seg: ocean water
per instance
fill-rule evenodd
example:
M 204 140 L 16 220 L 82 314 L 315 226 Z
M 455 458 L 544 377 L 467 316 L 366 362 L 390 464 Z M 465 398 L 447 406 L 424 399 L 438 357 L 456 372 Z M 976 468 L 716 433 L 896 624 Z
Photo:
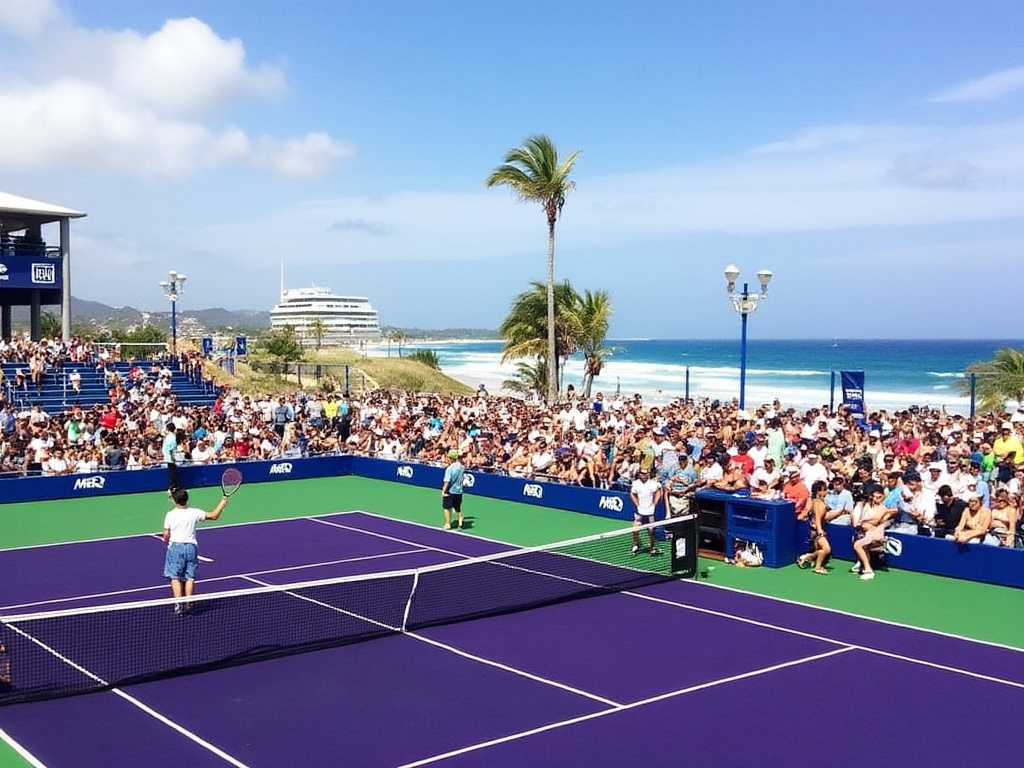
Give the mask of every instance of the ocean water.
M 867 409 L 903 409 L 912 405 L 945 407 L 952 412 L 969 413 L 970 399 L 957 391 L 956 380 L 965 378 L 965 369 L 972 363 L 990 360 L 1000 347 L 1022 347 L 1021 340 L 754 340 L 748 340 L 746 392 L 746 406 L 751 407 L 778 399 L 787 407 L 807 407 L 830 403 L 832 375 L 835 371 L 835 403 L 842 400 L 838 371 L 853 370 L 865 372 L 865 398 Z M 689 374 L 689 396 L 728 400 L 739 396 L 740 340 L 609 340 L 606 345 L 618 347 L 594 383 L 594 391 L 642 395 L 647 403 L 664 403 L 685 395 Z M 409 346 L 430 349 L 437 353 L 443 372 L 473 387 L 483 383 L 492 394 L 500 391 L 502 382 L 514 376 L 514 362 L 500 364 L 501 341 L 483 342 L 427 343 Z M 562 385 L 572 384 L 580 390 L 583 371 L 582 359 L 570 359 Z

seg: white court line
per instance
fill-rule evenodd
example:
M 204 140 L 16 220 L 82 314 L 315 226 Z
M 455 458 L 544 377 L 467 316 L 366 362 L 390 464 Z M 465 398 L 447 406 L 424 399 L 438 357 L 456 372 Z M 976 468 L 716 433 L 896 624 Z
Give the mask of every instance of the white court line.
M 841 609 L 807 603 L 792 599 L 759 593 L 708 581 L 691 580 L 687 583 L 699 588 L 716 589 L 739 594 L 756 599 L 772 601 L 816 611 L 825 612 L 875 623 L 1001 649 L 1024 654 L 1024 648 L 994 641 L 971 637 L 954 633 L 846 611 Z M 364 510 L 352 510 L 349 514 L 357 514 L 377 518 L 391 522 L 400 522 L 407 525 L 435 530 L 435 526 L 417 522 L 400 520 L 385 515 Z M 503 545 L 514 551 L 517 547 L 502 541 L 482 536 L 474 532 L 471 537 L 496 544 Z M 681 603 L 677 604 L 681 606 L 692 607 Z
M 176 731 L 198 745 L 216 755 L 236 768 L 250 768 L 221 749 L 203 739 L 197 734 L 181 726 L 129 694 L 118 688 L 113 687 L 107 689 L 112 693 L 120 697 L 143 712 Z M 25 632 L 15 625 L 9 625 L 9 629 L 17 633 L 31 642 L 39 646 L 59 660 L 105 688 L 109 685 L 106 681 L 70 659 L 37 638 Z
M 815 640 L 852 648 L 871 653 L 965 676 L 1018 688 L 1024 688 L 1024 682 L 1009 680 L 891 652 L 869 646 L 853 645 L 835 638 L 819 635 L 780 625 L 692 605 L 678 601 L 626 590 L 620 594 L 668 605 Z M 701 586 L 712 586 L 760 599 L 774 600 L 815 610 L 819 610 L 908 630 L 925 632 L 939 636 L 1024 653 L 1022 649 L 993 642 L 969 638 L 953 634 L 850 613 L 835 609 L 820 607 L 717 585 L 707 585 L 702 582 L 691 582 Z M 317 521 L 326 524 L 346 528 L 350 527 L 327 521 Z M 395 537 L 378 534 L 383 537 L 398 541 L 406 541 Z M 455 553 L 461 557 L 471 559 L 471 556 Z M 449 552 L 439 548 L 439 552 Z M 361 513 L 369 516 L 374 513 Z
M 771 673 L 786 668 L 801 665 L 855 650 L 851 647 L 845 647 L 818 654 L 707 682 L 593 713 L 564 720 L 479 743 L 405 764 L 398 768 L 414 768 L 489 747 L 521 739 L 526 737 L 629 710 L 714 687 Z
M 473 661 L 497 668 L 510 673 L 565 691 L 600 702 L 613 707 L 623 707 L 621 703 L 569 685 L 530 673 L 524 670 L 473 654 L 414 632 L 408 632 L 404 635 Z
M 40 761 L 22 745 L 0 727 L 0 740 L 4 741 L 14 751 L 26 762 L 35 768 L 46 768 L 45 764 Z
M 402 768 L 411 768 L 470 751 L 577 722 L 640 706 L 707 687 L 737 680 L 809 661 L 852 650 L 860 650 L 938 669 L 1024 689 L 1024 684 L 1018 683 L 899 655 L 874 648 L 844 644 L 833 638 L 823 637 L 786 627 L 771 624 L 744 617 L 735 616 L 674 601 L 654 597 L 633 592 L 623 592 L 630 596 L 667 604 L 686 609 L 723 617 L 729 619 L 827 642 L 840 644 L 844 647 L 813 657 L 789 662 L 729 678 L 658 696 L 646 700 L 623 705 L 555 682 L 532 676 L 528 673 L 439 644 L 434 641 L 414 633 L 405 633 L 415 639 L 433 644 L 467 658 L 483 663 L 548 684 L 609 704 L 612 709 L 526 731 L 521 734 L 515 734 L 409 764 Z M 871 621 L 914 631 L 924 632 L 969 642 L 1021 652 L 1022 649 L 993 642 L 966 637 L 944 632 L 851 613 L 840 610 L 811 605 L 791 600 L 753 593 L 721 585 L 696 582 L 700 586 L 705 586 L 737 592 L 758 599 L 774 600 L 810 609 L 830 612 L 866 621 Z M 351 513 L 332 512 L 319 516 L 306 516 L 302 518 L 289 518 L 289 520 L 307 519 L 324 524 L 415 546 L 424 546 L 419 542 L 412 542 L 405 539 L 317 518 Z M 473 556 L 438 547 L 427 547 L 418 551 L 433 551 L 468 559 Z M 431 529 L 435 527 L 406 521 L 399 521 L 407 524 Z M 374 513 L 360 512 L 367 516 L 394 520 Z M 483 537 L 474 534 L 474 538 L 491 541 Z M 492 542 L 507 546 L 506 542 Z M 153 713 L 156 718 L 161 719 L 158 713 Z M 140 709 L 146 707 L 139 702 Z M 247 525 L 251 523 L 240 523 L 237 525 Z M 305 568 L 310 566 L 300 566 L 297 568 Z M 260 583 L 255 578 L 250 580 Z M 282 522 L 280 521 L 262 521 L 266 522 Z M 365 621 L 365 617 L 357 617 Z M 510 546 L 510 550 L 516 549 Z M 249 575 L 241 575 L 245 578 Z
M 14 546 L 0 549 L 0 553 L 56 547 L 63 547 L 81 544 L 98 543 L 112 541 L 125 541 L 133 539 L 144 539 L 157 534 L 150 532 L 91 538 Z M 320 517 L 330 517 L 343 515 L 372 514 L 361 510 L 339 510 L 312 515 L 302 514 L 292 517 L 285 517 L 260 520 L 237 522 L 219 522 L 212 529 L 221 529 L 259 525 L 270 525 L 300 521 L 313 520 Z
M 484 665 L 491 666 L 516 675 L 614 707 L 623 706 L 617 702 L 587 691 L 580 689 L 489 659 L 463 651 L 414 632 L 403 632 L 398 628 L 359 614 L 318 600 L 314 598 L 286 590 L 284 594 L 342 614 L 350 616 L 393 632 L 433 646 Z M 260 586 L 273 586 L 253 578 L 248 579 Z
M 938 636 L 1016 652 L 1024 654 L 1024 648 L 984 639 L 976 638 L 936 629 L 909 624 L 887 619 L 855 613 L 832 607 L 815 605 L 781 597 L 754 592 L 720 584 L 714 584 L 707 581 L 692 581 L 689 582 L 702 588 L 716 589 L 731 592 L 758 599 L 772 601 L 875 623 Z
M 249 768 L 249 766 L 187 729 L 120 689 L 114 688 L 110 691 L 163 724 L 169 727 L 205 749 L 211 752 L 236 768 Z
M 359 533 L 386 540 L 411 546 L 421 547 L 425 551 L 431 551 L 454 556 L 463 559 L 473 559 L 480 556 L 469 555 L 460 552 L 439 547 L 425 545 L 421 542 L 414 541 L 391 535 L 342 524 L 333 521 L 310 518 L 316 522 L 330 527 Z M 514 552 L 516 548 L 510 546 L 507 552 Z
M 622 594 L 649 601 L 709 615 L 806 638 L 830 643 L 906 662 L 1020 689 L 1024 689 L 1024 682 L 995 677 L 963 669 L 883 650 L 878 648 L 849 643 L 833 638 L 802 631 L 793 628 L 711 609 L 699 607 L 668 599 L 625 590 Z
M 377 555 L 368 555 L 351 558 L 345 558 L 308 564 L 219 576 L 203 579 L 200 583 L 206 585 L 221 581 L 228 581 L 233 579 L 289 572 L 322 567 L 415 554 L 433 551 L 429 548 L 415 548 Z M 158 590 L 163 591 L 167 589 L 167 583 L 157 585 L 61 598 L 4 606 L 0 606 L 0 613 L 8 614 L 17 609 L 31 608 L 83 600 L 114 597 Z

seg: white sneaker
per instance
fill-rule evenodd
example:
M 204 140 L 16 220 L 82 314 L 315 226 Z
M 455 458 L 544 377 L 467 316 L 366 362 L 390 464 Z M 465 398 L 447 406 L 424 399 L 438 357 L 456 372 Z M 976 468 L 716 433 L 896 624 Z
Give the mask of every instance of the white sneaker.
M 858 562 L 853 565 L 850 569 L 850 572 L 858 574 L 862 573 L 862 565 Z
M 450 530 L 451 528 L 450 524 L 445 523 L 443 527 L 444 530 Z
M 631 554 L 635 556 L 639 551 L 639 547 L 635 545 L 634 545 L 631 550 Z
M 868 571 L 861 573 L 859 578 L 862 580 L 873 580 L 875 576 L 874 571 Z

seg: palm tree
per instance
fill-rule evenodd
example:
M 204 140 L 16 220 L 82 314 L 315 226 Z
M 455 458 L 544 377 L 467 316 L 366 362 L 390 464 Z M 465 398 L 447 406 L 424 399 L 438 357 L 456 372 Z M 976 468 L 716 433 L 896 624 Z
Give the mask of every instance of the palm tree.
M 995 359 L 985 362 L 974 363 L 967 368 L 968 374 L 976 374 L 976 393 L 980 400 L 981 409 L 1003 411 L 1007 400 L 1013 400 L 1024 405 L 1024 351 L 1011 348 L 1001 348 L 996 351 Z M 969 378 L 956 381 L 960 394 L 969 395 L 971 387 Z
M 321 349 L 323 340 L 328 330 L 326 323 L 322 318 L 316 317 L 308 324 L 308 334 L 314 339 L 316 351 Z
M 554 285 L 555 226 L 564 205 L 566 195 L 575 188 L 575 182 L 568 179 L 579 153 L 575 152 L 559 163 L 558 152 L 551 140 L 545 135 L 533 135 L 522 146 L 511 149 L 506 155 L 504 163 L 496 168 L 486 180 L 487 187 L 508 186 L 521 201 L 540 203 L 546 214 L 548 226 L 547 293 L 547 360 L 553 362 L 557 359 L 555 331 L 556 327 Z M 553 403 L 558 397 L 557 365 L 548 365 L 547 401 Z
M 599 375 L 608 357 L 621 349 L 617 347 L 605 347 L 604 343 L 609 327 L 612 310 L 610 295 L 605 291 L 595 291 L 585 290 L 583 295 L 578 297 L 573 313 L 575 344 L 578 351 L 584 358 L 584 373 L 582 395 L 585 399 L 589 398 L 594 378 Z
M 391 348 L 392 342 L 400 341 L 400 338 L 404 338 L 404 334 L 400 331 L 396 329 L 391 329 L 386 335 L 386 339 L 388 343 L 388 358 L 391 358 Z M 399 356 L 401 356 L 400 351 L 400 346 L 399 349 Z
M 40 331 L 43 338 L 59 339 L 62 334 L 62 330 L 61 319 L 54 313 L 50 311 L 43 311 L 40 317 Z
M 511 379 L 505 380 L 502 384 L 503 389 L 525 395 L 529 395 L 534 392 L 541 393 L 547 385 L 547 366 L 543 358 L 536 358 L 532 364 L 527 362 L 520 362 L 516 364 L 516 372 Z
M 575 329 L 578 324 L 574 312 L 580 298 L 567 280 L 553 287 L 556 319 L 552 334 L 548 321 L 547 303 L 548 289 L 541 281 L 532 281 L 530 289 L 517 296 L 507 316 L 498 329 L 505 342 L 501 354 L 502 363 L 511 359 L 534 357 L 546 363 L 545 370 L 548 388 L 553 377 L 555 381 L 555 398 L 547 397 L 549 403 L 556 402 L 560 388 L 560 376 L 564 360 L 576 351 Z M 554 356 L 550 354 L 549 342 L 553 335 L 555 339 Z

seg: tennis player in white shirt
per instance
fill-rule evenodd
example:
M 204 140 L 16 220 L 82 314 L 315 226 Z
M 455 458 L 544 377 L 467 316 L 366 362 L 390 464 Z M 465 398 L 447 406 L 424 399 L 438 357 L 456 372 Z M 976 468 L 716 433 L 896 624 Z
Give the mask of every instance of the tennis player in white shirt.
M 196 532 L 196 525 L 200 522 L 219 518 L 228 501 L 228 496 L 223 496 L 215 508 L 208 512 L 188 506 L 189 494 L 185 489 L 175 488 L 170 492 L 175 505 L 165 516 L 162 538 L 168 546 L 165 558 L 164 576 L 170 580 L 172 593 L 175 598 L 190 597 L 194 594 L 194 584 L 198 563 L 198 552 Z M 174 611 L 180 615 L 187 611 L 189 607 L 187 603 L 177 603 Z
M 641 468 L 638 476 L 632 483 L 630 492 L 631 500 L 635 506 L 632 554 L 636 555 L 640 548 L 640 536 L 637 528 L 644 523 L 653 523 L 658 503 L 662 496 L 662 486 L 658 480 L 651 477 L 648 470 Z M 649 552 L 653 557 L 661 554 L 655 545 L 654 527 L 648 529 L 649 539 Z

